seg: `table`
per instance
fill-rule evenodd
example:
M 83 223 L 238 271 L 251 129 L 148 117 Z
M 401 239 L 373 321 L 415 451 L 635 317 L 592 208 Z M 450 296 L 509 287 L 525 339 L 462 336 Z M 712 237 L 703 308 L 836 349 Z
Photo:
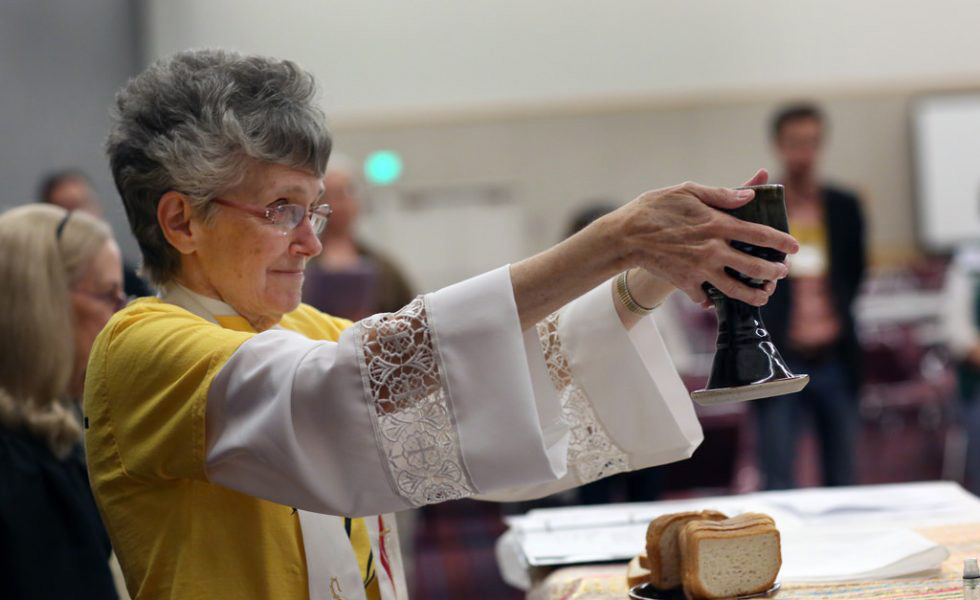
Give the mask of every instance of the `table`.
M 926 538 L 945 546 L 950 555 L 936 571 L 895 579 L 821 583 L 785 582 L 774 597 L 780 600 L 824 598 L 844 599 L 871 598 L 962 598 L 962 568 L 964 559 L 980 557 L 980 499 L 973 505 L 961 502 L 955 512 L 900 511 L 870 517 L 864 521 L 879 519 L 883 528 L 893 522 L 896 526 L 911 528 Z M 535 569 L 527 600 L 606 600 L 627 598 L 625 563 L 615 564 L 570 566 L 549 570 Z M 884 497 L 911 490 L 918 494 L 935 494 L 938 503 L 944 497 L 966 494 L 954 484 L 943 482 L 845 488 L 837 488 L 839 492 L 859 498 Z M 753 498 L 791 498 L 827 492 L 811 490 L 754 494 Z M 672 510 L 678 509 L 677 502 L 643 503 L 644 509 L 662 505 Z M 711 498 L 690 501 L 694 503 L 710 503 Z
M 963 559 L 980 557 L 980 522 L 971 524 L 922 529 L 916 530 L 933 541 L 944 544 L 950 552 L 950 556 L 943 564 L 940 572 L 924 577 L 913 577 L 879 581 L 813 584 L 786 583 L 774 597 L 778 600 L 828 598 L 843 600 L 877 598 L 962 599 L 962 573 Z M 561 568 L 551 573 L 529 593 L 528 600 L 620 600 L 628 597 L 625 576 L 626 564 Z

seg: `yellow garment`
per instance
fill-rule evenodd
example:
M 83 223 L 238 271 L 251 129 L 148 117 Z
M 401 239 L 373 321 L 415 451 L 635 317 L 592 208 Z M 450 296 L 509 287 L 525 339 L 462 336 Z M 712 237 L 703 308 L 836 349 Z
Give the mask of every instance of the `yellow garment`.
M 221 318 L 221 327 L 178 307 L 150 297 L 136 301 L 115 315 L 95 341 L 89 362 L 85 393 L 86 445 L 91 483 L 101 512 L 126 577 L 128 590 L 136 598 L 171 598 L 183 600 L 225 598 L 307 598 L 309 587 L 299 515 L 291 508 L 208 483 L 205 472 L 205 406 L 210 383 L 236 349 L 256 332 L 241 318 Z M 280 326 L 314 339 L 337 340 L 350 321 L 334 318 L 305 305 L 283 317 Z M 362 518 L 353 520 L 350 537 L 366 582 L 373 572 L 370 544 Z M 379 599 L 376 576 L 366 591 L 369 599 Z
M 789 226 L 790 233 L 795 237 L 800 244 L 807 244 L 826 249 L 827 245 L 827 233 L 825 225 L 822 220 L 796 220 L 790 219 Z
M 826 226 L 822 220 L 790 220 L 789 225 L 790 234 L 797 239 L 801 249 L 797 255 L 790 259 L 791 276 L 795 265 L 800 267 L 800 272 L 794 274 L 800 276 L 825 276 L 829 262 L 829 250 Z M 793 263 L 806 263 L 797 265 Z

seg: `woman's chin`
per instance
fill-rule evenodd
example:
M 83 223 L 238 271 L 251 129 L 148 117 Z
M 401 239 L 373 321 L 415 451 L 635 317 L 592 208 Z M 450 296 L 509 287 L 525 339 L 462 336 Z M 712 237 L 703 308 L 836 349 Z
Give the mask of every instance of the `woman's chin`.
M 270 305 L 274 308 L 274 312 L 281 314 L 289 313 L 298 308 L 301 302 L 301 292 L 298 290 L 294 292 L 285 292 L 277 294 L 271 300 Z

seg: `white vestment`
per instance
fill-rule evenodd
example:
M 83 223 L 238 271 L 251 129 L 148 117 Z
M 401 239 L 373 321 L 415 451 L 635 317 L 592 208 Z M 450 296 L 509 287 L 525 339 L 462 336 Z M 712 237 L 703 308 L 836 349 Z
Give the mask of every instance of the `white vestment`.
M 508 266 L 420 297 L 397 313 L 370 317 L 345 330 L 337 343 L 313 340 L 278 327 L 258 334 L 242 344 L 216 376 L 207 395 L 207 478 L 222 486 L 299 509 L 312 598 L 332 600 L 342 588 L 345 600 L 364 599 L 359 567 L 339 516 L 366 516 L 374 556 L 386 556 L 391 573 L 377 568 L 382 598 L 408 598 L 392 512 L 467 496 L 508 501 L 539 497 L 622 472 L 689 458 L 703 437 L 687 392 L 672 364 L 653 319 L 645 318 L 627 332 L 616 314 L 610 281 L 573 301 L 531 330 L 521 332 Z M 174 285 L 162 299 L 210 320 L 236 314 L 231 307 Z

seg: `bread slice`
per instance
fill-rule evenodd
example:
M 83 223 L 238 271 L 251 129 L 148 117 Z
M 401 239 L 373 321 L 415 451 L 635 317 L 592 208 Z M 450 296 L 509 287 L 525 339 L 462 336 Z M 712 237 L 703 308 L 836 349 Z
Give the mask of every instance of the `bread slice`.
M 685 525 L 679 536 L 679 542 L 683 567 L 682 577 L 685 596 L 690 600 L 728 598 L 765 592 L 773 586 L 781 566 L 781 546 L 779 533 L 770 517 L 756 513 L 746 513 L 730 519 L 716 522 L 692 521 Z
M 629 588 L 642 584 L 647 583 L 649 580 L 650 571 L 642 565 L 641 554 L 633 558 L 629 563 L 627 567 L 627 584 Z
M 720 521 L 726 519 L 726 515 L 717 511 L 707 510 L 698 512 L 682 512 L 663 515 L 651 521 L 648 527 L 646 541 L 646 550 L 650 573 L 650 583 L 659 590 L 669 590 L 681 586 L 680 555 L 678 545 L 678 533 L 685 524 L 694 520 Z

